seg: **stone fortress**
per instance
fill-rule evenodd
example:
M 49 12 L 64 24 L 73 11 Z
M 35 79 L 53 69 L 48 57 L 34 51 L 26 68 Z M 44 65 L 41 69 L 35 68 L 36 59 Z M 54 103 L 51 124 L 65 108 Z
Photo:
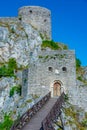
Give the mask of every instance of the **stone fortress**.
M 41 94 L 43 95 L 49 91 L 53 92 L 52 93 L 52 96 L 58 96 L 60 95 L 62 91 L 71 91 L 72 93 L 72 88 L 74 89 L 76 85 L 76 79 L 75 60 L 75 51 L 69 50 L 53 51 L 48 49 L 46 50 L 42 50 L 38 51 L 37 47 L 36 50 L 38 59 L 37 60 L 32 62 L 30 60 L 30 66 L 28 72 L 29 70 L 28 77 L 28 88 L 23 89 L 23 93 L 26 93 L 24 94 L 25 96 L 27 91 L 28 93 L 29 94 L 34 93 Z M 19 9 L 19 17 L 21 18 L 20 20 L 25 23 L 30 24 L 39 31 L 44 39 L 48 39 L 51 40 L 51 14 L 49 10 L 48 9 L 35 6 L 31 6 L 27 7 L 23 7 Z M 31 49 L 30 52 L 30 59 L 32 59 L 33 53 Z M 45 58 L 47 57 L 46 61 L 43 62 L 44 58 Z M 43 58 L 40 58 L 41 57 Z
M 62 50 L 54 51 L 56 50 L 47 49 L 41 50 L 41 45 L 38 45 L 34 43 L 34 41 L 31 41 L 29 48 L 29 53 L 27 50 L 28 56 L 27 58 L 26 56 L 27 62 L 28 60 L 29 67 L 28 69 L 23 71 L 22 77 L 22 96 L 26 96 L 33 93 L 34 94 L 40 94 L 44 95 L 45 94 L 49 91 L 51 91 L 53 97 L 54 96 L 60 96 L 61 92 L 64 91 L 70 93 L 70 94 L 73 93 L 74 89 L 76 89 L 76 77 L 75 58 L 75 51 L 71 50 Z M 13 23 L 18 24 L 30 25 L 30 26 L 35 29 L 30 34 L 32 39 L 36 40 L 36 37 L 38 36 L 33 36 L 33 35 L 35 31 L 39 32 L 40 37 L 44 40 L 51 40 L 51 13 L 48 9 L 37 6 L 25 6 L 20 8 L 19 7 L 18 17 L 10 18 L 1 18 L 0 21 L 10 23 L 10 25 L 14 28 L 11 28 L 15 30 L 15 27 L 13 27 Z M 15 57 L 14 54 L 12 57 L 16 58 Z M 1 34 L 1 38 L 2 40 L 2 36 Z M 27 31 L 30 32 L 30 30 Z M 2 32 L 5 33 L 5 32 L 6 31 Z M 25 81 L 26 78 L 26 83 Z
M 42 7 L 36 6 L 27 6 L 20 8 L 18 13 L 18 17 L 4 18 L 0 18 L 0 67 L 8 62 L 10 58 L 15 58 L 18 68 L 22 68 L 16 71 L 15 70 L 16 79 L 13 77 L 0 77 L 0 116 L 1 114 L 0 120 L 4 119 L 3 118 L 3 111 L 8 113 L 10 111 L 16 112 L 14 119 L 17 118 L 18 114 L 22 115 L 29 108 L 29 104 L 27 102 L 31 97 L 30 95 L 34 94 L 42 96 L 48 93 L 48 91 L 51 91 L 51 96 L 53 97 L 60 96 L 63 91 L 68 94 L 73 104 L 75 104 L 83 107 L 87 111 L 86 107 L 87 101 L 85 100 L 86 98 L 86 90 L 80 89 L 79 88 L 80 84 L 78 87 L 76 80 L 76 70 L 75 55 L 75 51 L 73 50 L 52 50 L 49 48 L 42 49 L 41 47 L 43 40 L 51 40 L 51 14 L 50 10 L 47 9 Z M 9 97 L 9 94 L 12 88 L 19 85 L 21 86 L 21 90 L 22 92 L 20 97 L 16 92 L 12 97 Z M 79 97 L 83 96 L 83 98 Z

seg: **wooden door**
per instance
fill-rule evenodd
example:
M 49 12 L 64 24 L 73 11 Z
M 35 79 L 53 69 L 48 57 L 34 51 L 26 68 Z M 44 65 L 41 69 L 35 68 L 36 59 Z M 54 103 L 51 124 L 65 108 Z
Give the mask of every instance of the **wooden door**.
M 61 84 L 59 82 L 55 82 L 53 88 L 53 95 L 56 96 L 60 96 L 61 92 Z

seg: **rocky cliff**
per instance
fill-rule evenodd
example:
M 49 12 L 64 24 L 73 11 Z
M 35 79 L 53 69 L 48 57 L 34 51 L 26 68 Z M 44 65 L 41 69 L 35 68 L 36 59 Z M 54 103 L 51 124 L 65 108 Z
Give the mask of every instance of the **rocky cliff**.
M 22 86 L 22 70 L 29 66 L 29 63 L 31 52 L 33 52 L 32 59 L 33 61 L 37 59 L 37 53 L 40 49 L 40 46 L 42 42 L 42 40 L 37 30 L 34 29 L 30 24 L 26 24 L 19 21 L 18 19 L 14 18 L 3 18 L 1 19 L 0 20 L 0 121 L 3 121 L 4 115 L 6 113 L 12 112 L 13 114 L 15 111 L 15 117 L 12 116 L 13 119 L 16 119 L 19 114 L 21 115 L 22 114 L 27 110 L 27 106 L 29 109 L 29 103 L 28 105 L 27 97 L 24 99 L 20 96 L 18 92 L 18 86 Z M 9 59 L 15 59 L 16 65 L 17 63 L 17 68 L 14 69 L 15 72 L 10 72 L 12 69 L 10 71 L 9 66 Z M 30 98 L 32 101 L 32 96 L 28 97 L 28 101 Z M 25 100 L 27 103 L 23 104 Z M 13 60 L 10 65 L 13 64 Z M 9 76 L 8 72 L 9 73 L 11 74 Z M 19 105 L 19 101 L 20 99 L 20 103 Z M 12 74 L 14 75 L 11 75 Z
M 37 31 L 33 28 L 32 27 L 32 26 L 28 24 L 28 25 L 21 22 L 17 20 L 6 18 L 8 19 L 1 19 L 0 22 L 0 63 L 4 63 L 8 61 L 9 58 L 15 58 L 17 62 L 18 66 L 23 65 L 23 66 L 27 66 L 29 62 L 29 57 L 30 51 L 33 51 L 34 54 L 35 48 L 39 47 L 37 48 L 39 48 L 42 40 L 41 39 L 39 34 L 38 31 Z

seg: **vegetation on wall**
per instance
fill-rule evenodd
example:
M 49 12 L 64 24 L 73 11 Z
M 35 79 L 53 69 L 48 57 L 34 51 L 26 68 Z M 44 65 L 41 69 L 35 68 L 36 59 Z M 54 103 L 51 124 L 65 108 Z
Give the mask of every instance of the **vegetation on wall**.
M 49 61 L 50 59 L 54 59 L 55 60 L 57 58 L 60 60 L 64 58 L 66 58 L 66 54 L 56 54 L 52 55 L 44 55 L 46 56 L 39 55 L 38 58 L 43 60 L 43 62 Z
M 68 103 L 69 99 L 69 95 L 68 94 L 64 94 L 64 101 Z
M 44 40 L 42 43 L 41 47 L 43 48 L 41 49 L 47 48 L 47 47 L 53 50 L 67 50 L 69 48 L 65 45 L 61 44 L 57 42 L 52 41 L 54 40 L 48 41 L 50 40 Z
M 68 46 L 66 45 L 64 45 L 63 48 L 63 50 L 68 50 Z
M 43 40 L 41 47 L 44 48 L 48 47 L 52 49 L 52 50 L 56 50 L 60 49 L 60 48 L 57 43 L 56 44 L 53 40 L 51 41 L 45 40 L 44 42 Z
M 40 95 L 35 94 L 31 94 L 33 99 L 35 100 L 36 99 L 40 97 Z
M 4 116 L 4 120 L 1 124 L 0 122 L 0 130 L 10 130 L 11 127 L 13 123 L 13 121 L 10 116 L 10 114 L 5 114 Z
M 15 92 L 19 94 L 20 96 L 21 94 L 21 85 L 17 85 L 17 86 L 12 87 L 10 91 L 9 96 L 12 97 L 13 96 Z
M 0 78 L 3 77 L 9 77 L 16 76 L 14 74 L 14 70 L 17 69 L 17 64 L 15 59 L 14 58 L 10 58 L 12 59 L 9 59 L 8 63 L 4 64 L 0 67 Z
M 81 123 L 82 126 L 87 128 L 87 119 L 85 118 L 84 118 Z

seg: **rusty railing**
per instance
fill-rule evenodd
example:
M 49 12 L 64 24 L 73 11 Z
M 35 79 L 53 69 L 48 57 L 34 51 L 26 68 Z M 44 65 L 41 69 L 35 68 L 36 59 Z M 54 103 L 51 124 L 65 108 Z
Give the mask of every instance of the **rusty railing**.
M 51 96 L 51 92 L 50 92 L 46 95 L 35 104 L 26 112 L 17 120 L 16 121 L 12 126 L 10 130 L 19 130 L 24 127 L 25 124 L 30 121 L 30 120 L 33 116 L 33 114 L 34 116 L 36 112 L 37 113 L 43 106 L 50 98 Z
M 55 130 L 52 124 L 53 124 L 54 120 L 55 122 L 57 118 L 58 120 L 58 117 L 61 113 L 61 109 L 64 102 L 64 93 L 62 93 L 60 97 L 59 97 L 54 105 L 46 117 L 42 122 L 41 126 L 43 126 L 39 129 L 42 130 Z

